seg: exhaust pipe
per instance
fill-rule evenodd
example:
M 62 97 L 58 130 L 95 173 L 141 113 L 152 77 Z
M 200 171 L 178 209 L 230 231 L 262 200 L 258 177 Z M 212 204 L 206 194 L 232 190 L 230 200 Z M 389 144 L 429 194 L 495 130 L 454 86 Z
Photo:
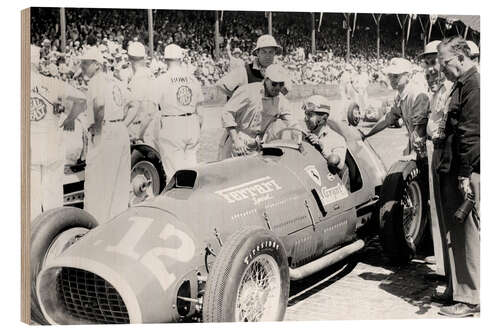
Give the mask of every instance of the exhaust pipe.
M 360 250 L 364 247 L 365 243 L 363 240 L 358 240 L 335 251 L 313 261 L 307 264 L 294 269 L 290 268 L 289 269 L 290 280 L 299 280 L 307 277 L 317 272 L 342 260 L 348 256 Z

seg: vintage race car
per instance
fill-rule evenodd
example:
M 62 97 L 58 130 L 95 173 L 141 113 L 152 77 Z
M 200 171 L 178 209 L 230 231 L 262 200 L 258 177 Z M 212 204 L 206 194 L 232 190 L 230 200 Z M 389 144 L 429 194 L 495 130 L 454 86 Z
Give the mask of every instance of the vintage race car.
M 85 211 L 74 207 L 64 207 L 45 212 L 34 221 L 31 239 L 31 308 L 33 321 L 54 324 L 135 323 L 175 322 L 196 318 L 207 322 L 283 320 L 287 306 L 290 281 L 303 279 L 341 260 L 363 248 L 368 229 L 374 225 L 379 232 L 386 255 L 394 261 L 407 262 L 414 254 L 425 227 L 425 194 L 421 189 L 418 169 L 413 161 L 399 162 L 387 170 L 369 143 L 362 140 L 358 130 L 341 123 L 329 121 L 330 127 L 345 137 L 348 145 L 347 159 L 349 187 L 336 172 L 330 170 L 324 158 L 316 148 L 306 142 L 276 140 L 262 145 L 258 154 L 203 164 L 191 169 L 177 171 L 161 194 L 132 207 L 105 223 L 99 223 Z

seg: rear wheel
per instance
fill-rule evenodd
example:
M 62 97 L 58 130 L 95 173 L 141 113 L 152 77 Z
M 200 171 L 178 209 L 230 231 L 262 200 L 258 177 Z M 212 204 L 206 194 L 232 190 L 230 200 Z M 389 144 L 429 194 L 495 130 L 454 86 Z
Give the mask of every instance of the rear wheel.
M 52 259 L 56 257 L 73 244 L 83 235 L 91 229 L 97 226 L 98 222 L 89 214 L 81 209 L 73 207 L 60 207 L 45 212 L 37 217 L 33 222 L 31 228 L 30 259 L 31 295 L 31 317 L 34 322 L 41 324 L 48 324 L 44 316 L 40 306 L 36 290 L 36 284 L 38 275 L 46 264 Z
M 129 205 L 134 205 L 157 195 L 162 191 L 166 184 L 165 177 L 161 163 L 157 157 L 152 154 L 145 154 L 141 151 L 135 150 L 132 153 L 131 161 L 132 166 L 131 173 L 131 183 L 129 201 Z
M 289 292 L 289 270 L 285 250 L 281 241 L 271 232 L 260 227 L 253 226 L 244 228 L 231 236 L 218 254 L 208 277 L 203 304 L 203 322 L 264 321 L 278 321 L 284 318 Z
M 420 245 L 427 223 L 427 195 L 425 189 L 424 177 L 422 177 L 415 161 L 401 161 L 392 166 L 385 180 L 381 191 L 380 206 L 380 239 L 386 256 L 394 263 L 405 263 L 410 261 L 416 253 L 416 249 Z

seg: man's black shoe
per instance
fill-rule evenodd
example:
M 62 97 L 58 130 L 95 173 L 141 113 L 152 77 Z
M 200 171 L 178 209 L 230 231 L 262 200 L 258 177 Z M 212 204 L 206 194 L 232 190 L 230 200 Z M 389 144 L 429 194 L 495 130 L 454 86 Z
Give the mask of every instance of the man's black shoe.
M 457 304 L 442 307 L 438 313 L 442 315 L 443 315 L 455 318 L 461 318 L 465 317 L 472 316 L 475 314 L 480 312 L 480 308 L 479 305 L 475 305 L 463 303 L 455 303 Z
M 445 305 L 451 305 L 453 302 L 453 298 L 451 294 L 445 292 L 443 293 L 439 293 L 435 292 L 431 297 L 431 301 Z

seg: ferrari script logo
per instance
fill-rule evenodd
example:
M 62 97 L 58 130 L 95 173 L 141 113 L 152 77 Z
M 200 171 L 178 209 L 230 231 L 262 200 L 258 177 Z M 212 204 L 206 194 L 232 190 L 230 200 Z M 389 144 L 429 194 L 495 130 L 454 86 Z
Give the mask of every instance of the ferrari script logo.
M 310 166 L 306 166 L 305 171 L 314 182 L 319 186 L 321 186 L 321 179 L 320 174 L 314 165 L 308 165 Z
M 253 200 L 254 204 L 258 204 L 259 203 L 267 200 L 272 199 L 271 193 L 278 190 L 281 190 L 282 188 L 278 183 L 269 176 L 261 178 L 252 181 L 214 192 L 221 196 L 229 203 L 233 203 L 249 199 Z
M 321 200 L 324 205 L 332 204 L 333 203 L 346 198 L 348 197 L 348 193 L 346 188 L 341 182 L 333 187 L 327 189 L 326 187 L 322 187 L 321 190 Z

